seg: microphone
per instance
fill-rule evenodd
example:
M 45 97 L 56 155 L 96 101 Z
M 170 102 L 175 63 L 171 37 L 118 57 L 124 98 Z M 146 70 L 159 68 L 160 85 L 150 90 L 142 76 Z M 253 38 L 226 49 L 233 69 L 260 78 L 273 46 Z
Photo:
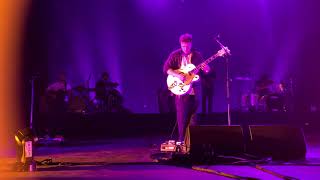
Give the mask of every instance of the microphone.
M 215 40 L 221 39 L 220 38 L 220 33 L 216 35 Z
M 220 35 L 216 35 L 218 36 L 215 38 L 215 40 L 219 45 L 222 49 L 223 49 L 227 48 L 219 41 Z
M 219 45 L 221 48 L 221 49 L 225 50 L 225 51 L 227 55 L 231 55 L 230 50 L 219 41 L 220 35 L 219 33 L 215 38 L 215 40 Z

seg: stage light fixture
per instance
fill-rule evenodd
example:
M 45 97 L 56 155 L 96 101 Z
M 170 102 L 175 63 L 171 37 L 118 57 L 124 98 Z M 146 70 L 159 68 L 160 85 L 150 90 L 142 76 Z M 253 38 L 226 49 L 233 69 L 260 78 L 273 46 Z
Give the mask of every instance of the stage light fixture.
M 31 129 L 30 128 L 26 128 L 22 130 L 18 130 L 14 137 L 15 137 L 16 147 L 16 153 L 17 157 L 16 162 L 16 170 L 19 171 L 35 171 L 36 169 L 36 164 L 34 160 L 33 146 L 36 139 Z

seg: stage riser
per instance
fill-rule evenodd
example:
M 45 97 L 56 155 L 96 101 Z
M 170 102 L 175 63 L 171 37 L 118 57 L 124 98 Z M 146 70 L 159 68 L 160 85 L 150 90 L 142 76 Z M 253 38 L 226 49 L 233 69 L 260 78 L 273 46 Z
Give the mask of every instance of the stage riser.
M 47 127 L 60 129 L 66 136 L 72 136 L 76 137 L 87 136 L 126 136 L 137 135 L 170 134 L 175 123 L 175 114 L 104 114 L 106 113 L 86 115 L 71 113 L 65 113 L 60 115 L 40 114 L 34 118 L 35 128 L 39 131 Z M 317 130 L 320 126 L 318 119 L 320 119 L 320 114 L 316 113 L 295 114 L 279 113 L 232 113 L 231 120 L 233 125 L 266 125 L 285 124 L 304 128 L 310 130 Z M 227 117 L 226 113 L 217 113 L 204 116 L 199 114 L 197 117 L 199 125 L 227 125 Z

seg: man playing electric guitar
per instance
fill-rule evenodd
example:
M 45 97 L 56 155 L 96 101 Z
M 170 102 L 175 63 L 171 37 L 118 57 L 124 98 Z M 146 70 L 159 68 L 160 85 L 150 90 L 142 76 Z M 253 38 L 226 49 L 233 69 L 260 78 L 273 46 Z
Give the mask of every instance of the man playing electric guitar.
M 225 55 L 225 50 L 221 50 L 215 55 L 211 57 L 205 61 L 199 52 L 192 49 L 192 34 L 184 34 L 180 36 L 179 40 L 181 48 L 172 52 L 169 56 L 164 65 L 163 69 L 164 73 L 168 75 L 167 83 L 170 91 L 177 95 L 175 99 L 177 116 L 178 130 L 178 141 L 183 142 L 188 146 L 190 144 L 188 128 L 190 123 L 194 124 L 195 122 L 194 116 L 196 112 L 198 104 L 196 97 L 196 90 L 191 86 L 192 82 L 197 80 L 200 78 L 197 74 L 200 69 L 206 73 L 210 71 L 210 68 L 207 64 L 212 61 L 216 57 Z M 197 65 L 196 68 L 193 64 Z

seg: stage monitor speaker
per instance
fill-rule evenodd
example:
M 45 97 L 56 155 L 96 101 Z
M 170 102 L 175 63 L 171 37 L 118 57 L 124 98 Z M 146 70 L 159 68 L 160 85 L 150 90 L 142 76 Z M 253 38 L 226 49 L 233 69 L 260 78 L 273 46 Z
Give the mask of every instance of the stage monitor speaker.
M 306 151 L 306 145 L 304 136 L 303 132 L 301 128 L 282 125 L 266 125 L 262 126 L 256 125 L 250 125 L 249 127 L 250 135 L 250 139 L 247 146 L 247 153 L 261 157 L 272 157 L 273 160 L 292 160 L 305 159 Z
M 191 147 L 190 152 L 191 158 L 194 163 L 211 163 L 217 155 L 233 155 L 242 154 L 244 151 L 243 134 L 241 126 L 231 126 L 219 125 L 217 126 L 190 126 L 190 139 Z

